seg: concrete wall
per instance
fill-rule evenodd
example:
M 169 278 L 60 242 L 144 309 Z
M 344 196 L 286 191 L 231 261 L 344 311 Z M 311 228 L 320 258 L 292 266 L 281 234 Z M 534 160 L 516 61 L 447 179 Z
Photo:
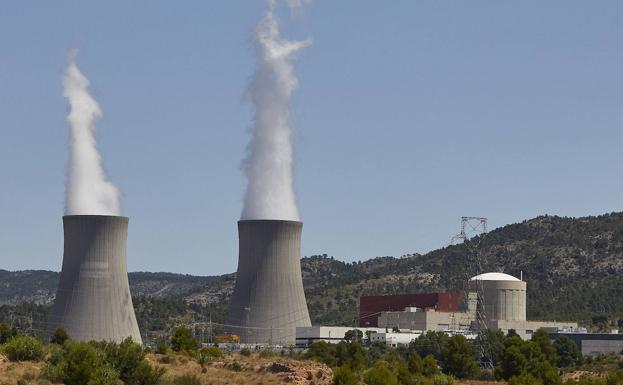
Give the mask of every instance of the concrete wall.
M 239 257 L 236 283 L 229 310 L 227 324 L 231 325 L 227 331 L 240 335 L 242 343 L 247 343 L 291 345 L 295 344 L 296 326 L 311 326 L 303 287 L 300 263 L 300 247 L 302 227 L 302 222 L 275 220 L 243 220 L 238 222 L 239 238 Z
M 487 327 L 493 330 L 501 329 L 504 334 L 507 334 L 509 330 L 513 330 L 523 339 L 530 339 L 535 331 L 542 329 L 550 331 L 556 331 L 560 329 L 572 329 L 577 328 L 578 324 L 574 322 L 536 321 L 517 321 L 496 320 L 487 322 Z
M 448 312 L 426 311 L 419 311 L 417 312 L 382 312 L 378 319 L 378 326 L 390 329 L 396 327 L 400 329 L 427 331 L 464 330 L 468 330 L 475 319 L 475 314 L 466 312 Z
M 478 299 L 478 306 L 480 306 L 484 315 L 487 320 L 501 320 L 526 321 L 526 282 L 522 281 L 505 281 L 483 280 L 475 280 L 469 282 L 470 290 L 482 292 L 482 297 Z
M 46 334 L 48 338 L 59 327 L 64 328 L 72 338 L 79 341 L 102 340 L 119 342 L 130 336 L 135 341 L 141 343 L 141 338 L 135 315 L 128 283 L 126 247 L 128 223 L 128 218 L 115 216 L 76 215 L 63 217 L 64 231 L 64 249 L 62 269 L 55 301 L 48 319 Z

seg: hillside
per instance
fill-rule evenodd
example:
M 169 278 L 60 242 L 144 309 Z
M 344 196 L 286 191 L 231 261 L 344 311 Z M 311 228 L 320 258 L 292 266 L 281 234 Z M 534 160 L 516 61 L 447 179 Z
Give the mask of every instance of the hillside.
M 623 213 L 613 213 L 595 217 L 571 218 L 551 216 L 542 216 L 519 223 L 502 227 L 462 244 L 450 246 L 421 255 L 409 255 L 398 258 L 382 257 L 362 262 L 346 263 L 324 255 L 303 258 L 301 262 L 305 288 L 313 323 L 354 325 L 357 313 L 357 297 L 362 294 L 380 294 L 445 290 L 462 290 L 465 281 L 480 270 L 473 261 L 479 260 L 483 271 L 499 271 L 518 276 L 522 273 L 528 284 L 528 317 L 535 319 L 569 319 L 588 320 L 596 316 L 605 316 L 611 319 L 623 318 Z M 131 286 L 139 318 L 154 331 L 165 326 L 170 318 L 204 320 L 211 316 L 213 321 L 222 323 L 235 278 L 235 273 L 217 277 L 199 277 L 166 273 L 130 273 Z M 0 271 L 0 303 L 13 304 L 26 301 L 50 304 L 58 277 L 57 273 L 37 271 L 12 272 Z

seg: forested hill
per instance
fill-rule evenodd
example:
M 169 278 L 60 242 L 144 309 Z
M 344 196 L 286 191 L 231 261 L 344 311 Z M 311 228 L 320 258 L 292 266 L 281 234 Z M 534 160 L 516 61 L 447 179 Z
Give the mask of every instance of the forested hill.
M 501 271 L 517 276 L 521 274 L 528 283 L 528 316 L 534 319 L 588 319 L 599 314 L 614 319 L 623 317 L 623 213 L 613 213 L 596 217 L 572 218 L 545 216 L 502 227 L 462 244 L 447 247 L 422 255 L 409 255 L 397 258 L 385 257 L 352 263 L 343 263 L 325 255 L 302 258 L 302 269 L 309 307 L 314 323 L 336 323 L 353 325 L 357 312 L 357 297 L 362 294 L 373 294 L 446 290 L 462 290 L 466 279 L 480 271 Z M 131 288 L 134 297 L 180 301 L 193 308 L 209 307 L 221 315 L 233 288 L 235 274 L 216 277 L 201 277 L 164 273 L 130 273 Z M 40 271 L 0 272 L 0 303 L 10 303 L 34 301 L 45 304 L 52 301 L 59 273 Z M 138 301 L 140 307 L 145 305 L 145 301 Z M 178 312 L 186 311 L 176 306 Z

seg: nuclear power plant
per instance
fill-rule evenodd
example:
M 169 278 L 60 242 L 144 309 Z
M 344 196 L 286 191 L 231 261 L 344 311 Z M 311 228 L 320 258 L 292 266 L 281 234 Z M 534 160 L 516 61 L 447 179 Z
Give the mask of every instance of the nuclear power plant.
M 135 341 L 141 343 L 141 338 L 133 307 L 128 280 L 126 256 L 126 247 L 128 224 L 128 218 L 119 216 L 89 215 L 71 215 L 63 217 L 64 233 L 64 251 L 61 275 L 55 301 L 50 314 L 46 330 L 46 337 L 49 338 L 59 327 L 65 329 L 71 338 L 80 341 L 112 341 L 119 342 L 130 336 Z
M 275 220 L 240 220 L 238 224 L 239 238 L 239 257 L 236 283 L 228 314 L 228 323 L 231 332 L 240 335 L 242 343 L 284 345 L 294 345 L 297 327 L 311 326 L 302 280 L 300 262 L 300 246 L 303 223 L 297 221 Z

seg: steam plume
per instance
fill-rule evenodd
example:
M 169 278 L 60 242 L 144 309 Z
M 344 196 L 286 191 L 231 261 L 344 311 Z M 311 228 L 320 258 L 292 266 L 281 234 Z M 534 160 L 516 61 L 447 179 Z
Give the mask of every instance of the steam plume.
M 66 192 L 65 215 L 120 215 L 119 190 L 109 181 L 101 164 L 101 157 L 98 151 L 95 138 L 95 120 L 103 115 L 99 105 L 91 96 L 88 89 L 90 82 L 80 71 L 75 62 L 77 50 L 72 50 L 68 56 L 68 65 L 63 75 L 63 95 L 68 99 L 70 111 L 66 119 L 70 126 L 69 135 L 70 154 L 68 163 Z
M 248 184 L 244 199 L 244 204 L 241 219 L 267 219 L 300 220 L 293 187 L 293 151 L 289 107 L 292 92 L 297 88 L 298 83 L 293 70 L 292 59 L 296 53 L 311 43 L 309 39 L 301 41 L 288 41 L 280 37 L 278 25 L 273 14 L 273 3 L 269 2 L 270 9 L 256 27 L 253 35 L 258 65 L 249 87 L 248 93 L 255 109 L 251 140 L 247 148 L 247 156 L 244 161 L 244 170 L 248 180 Z

